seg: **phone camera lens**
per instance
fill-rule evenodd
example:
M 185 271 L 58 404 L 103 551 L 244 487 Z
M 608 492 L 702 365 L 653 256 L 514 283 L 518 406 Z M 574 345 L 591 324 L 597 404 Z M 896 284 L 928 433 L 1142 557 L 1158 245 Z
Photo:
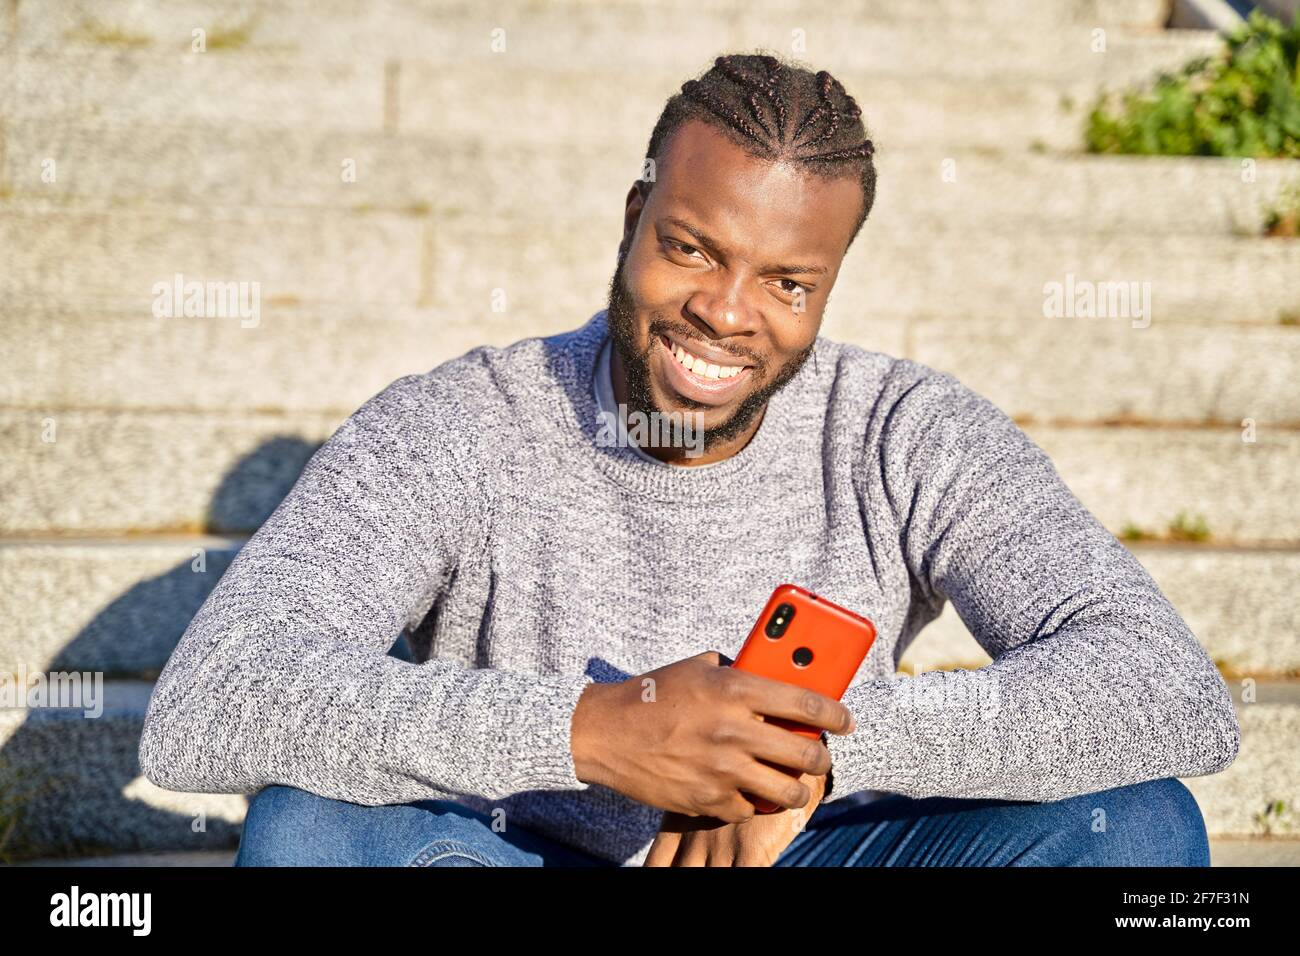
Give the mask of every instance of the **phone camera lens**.
M 768 637 L 775 639 L 781 637 L 788 627 L 795 613 L 794 605 L 783 603 L 777 609 L 765 627 L 765 632 Z
M 813 661 L 813 655 L 811 650 L 806 647 L 799 647 L 793 653 L 792 657 L 796 666 L 801 667 L 806 667 Z

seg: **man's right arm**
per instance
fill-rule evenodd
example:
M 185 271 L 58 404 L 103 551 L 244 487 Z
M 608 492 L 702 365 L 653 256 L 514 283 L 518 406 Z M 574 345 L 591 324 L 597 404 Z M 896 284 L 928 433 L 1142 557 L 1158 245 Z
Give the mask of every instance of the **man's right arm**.
M 574 709 L 590 677 L 526 675 L 436 660 L 414 665 L 386 653 L 410 618 L 446 582 L 463 542 L 476 543 L 484 519 L 477 440 L 469 425 L 445 414 L 426 375 L 401 378 L 365 403 L 313 456 L 288 496 L 243 547 L 192 620 L 160 676 L 146 716 L 138 754 L 143 772 L 158 786 L 181 791 L 248 793 L 279 783 L 347 801 L 376 806 L 467 792 L 491 799 L 524 789 L 586 789 L 575 775 L 570 738 Z

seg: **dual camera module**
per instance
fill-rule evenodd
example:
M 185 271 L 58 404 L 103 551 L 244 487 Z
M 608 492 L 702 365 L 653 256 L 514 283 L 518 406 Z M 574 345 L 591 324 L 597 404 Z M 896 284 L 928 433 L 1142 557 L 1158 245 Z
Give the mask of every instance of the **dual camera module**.
M 780 639 L 785 633 L 795 615 L 795 607 L 788 603 L 783 603 L 778 606 L 765 626 L 765 633 L 768 638 L 774 640 Z M 793 663 L 798 667 L 806 667 L 812 662 L 813 656 L 810 648 L 801 646 L 794 649 L 791 656 Z

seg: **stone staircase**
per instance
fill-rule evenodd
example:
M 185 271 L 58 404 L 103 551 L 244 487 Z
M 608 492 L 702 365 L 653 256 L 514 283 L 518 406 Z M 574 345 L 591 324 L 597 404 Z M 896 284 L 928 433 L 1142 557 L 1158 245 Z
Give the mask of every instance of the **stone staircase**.
M 151 6 L 124 0 L 12 0 L 0 6 L 0 448 L 0 670 L 103 672 L 104 712 L 0 710 L 0 776 L 18 780 L 0 800 L 0 838 L 15 815 L 10 855 L 183 852 L 226 863 L 246 805 L 243 796 L 168 793 L 140 777 L 135 750 L 153 677 L 238 548 L 290 488 L 310 454 L 357 405 L 400 375 L 425 370 L 474 346 L 574 328 L 602 306 L 620 232 L 621 204 L 664 99 L 721 52 L 765 47 L 832 71 L 860 101 L 879 155 L 878 204 L 842 271 L 823 333 L 951 371 L 1019 419 L 1084 502 L 1114 531 L 1152 535 L 1131 545 L 1233 683 L 1244 733 L 1240 758 L 1226 773 L 1186 781 L 1201 802 L 1220 862 L 1299 862 L 1300 714 L 1300 512 L 1292 498 L 1300 451 L 1300 242 L 1259 238 L 1264 211 L 1300 164 L 1259 160 L 1246 183 L 1240 160 L 1095 157 L 1080 153 L 1084 118 L 1097 89 L 1145 77 L 1217 47 L 1212 32 L 1166 30 L 1166 0 L 862 0 L 829 22 L 818 3 L 783 0 L 555 0 L 545 3 L 294 0 L 175 0 Z M 153 317 L 151 288 L 179 272 L 188 279 L 260 282 L 260 320 Z M 1044 285 L 1067 279 L 1151 282 L 1151 320 L 1043 318 Z M 950 610 L 906 654 L 905 672 L 989 661 Z M 1205 522 L 1206 540 L 1166 540 L 1182 515 Z M 508 311 L 492 312 L 491 291 L 506 289 Z

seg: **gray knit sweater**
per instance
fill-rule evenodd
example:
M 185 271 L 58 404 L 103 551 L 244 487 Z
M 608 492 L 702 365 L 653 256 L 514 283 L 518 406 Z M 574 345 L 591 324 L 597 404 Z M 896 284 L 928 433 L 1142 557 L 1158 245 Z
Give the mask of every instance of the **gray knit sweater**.
M 574 331 L 470 351 L 423 374 L 402 376 L 362 405 L 312 457 L 289 495 L 244 546 L 189 625 L 157 682 L 138 751 L 143 772 L 161 787 L 182 791 L 248 793 L 278 783 L 365 805 L 450 798 L 615 862 L 642 863 L 662 812 L 575 777 L 569 740 L 573 710 L 588 681 L 616 681 L 713 648 L 734 658 L 772 588 L 792 581 L 873 619 L 880 635 L 843 700 L 858 719 L 854 734 L 828 737 L 835 782 L 824 811 L 858 791 L 1048 801 L 1161 777 L 1221 772 L 1236 757 L 1241 734 L 1228 688 L 1196 639 L 1138 561 L 1076 500 L 1044 453 L 999 409 L 946 373 L 819 336 L 815 357 L 771 400 L 756 436 L 735 456 L 708 466 L 669 466 L 597 440 L 603 424 L 590 382 L 606 329 L 603 310 Z M 982 668 L 896 677 L 898 658 L 948 600 L 994 662 Z M 386 653 L 406 629 L 416 663 Z

